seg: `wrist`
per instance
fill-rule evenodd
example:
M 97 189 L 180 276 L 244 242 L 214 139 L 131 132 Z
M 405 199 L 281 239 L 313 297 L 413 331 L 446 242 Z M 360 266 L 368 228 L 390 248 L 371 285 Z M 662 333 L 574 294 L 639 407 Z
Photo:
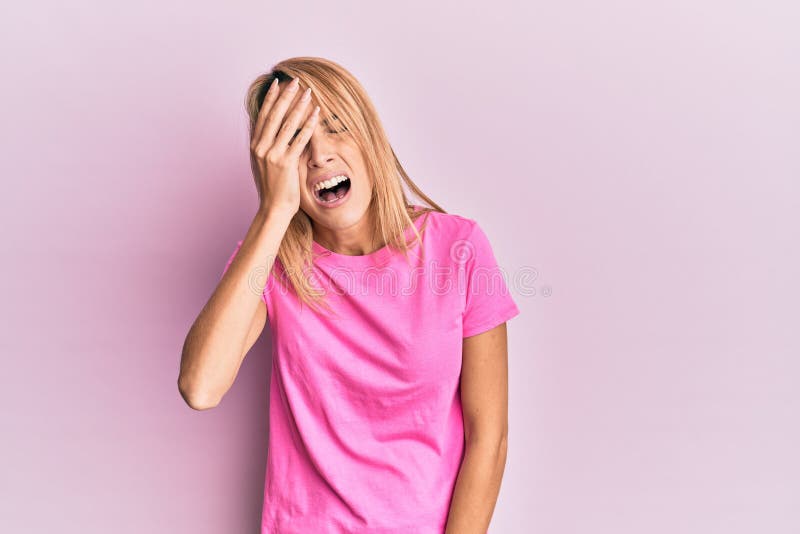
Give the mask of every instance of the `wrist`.
M 292 209 L 273 205 L 261 205 L 257 212 L 256 217 L 263 222 L 274 221 L 288 227 L 288 226 L 297 210 L 292 211 Z

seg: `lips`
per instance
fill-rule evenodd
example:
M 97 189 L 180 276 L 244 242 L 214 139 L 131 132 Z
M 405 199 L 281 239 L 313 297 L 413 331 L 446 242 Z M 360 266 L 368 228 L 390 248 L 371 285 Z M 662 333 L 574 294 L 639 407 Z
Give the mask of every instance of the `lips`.
M 324 181 L 339 175 L 350 177 L 348 173 L 344 171 L 333 171 L 331 172 L 317 176 L 309 181 L 309 186 L 313 194 L 314 192 L 314 188 L 319 182 Z
M 322 207 L 328 209 L 340 206 L 348 200 L 352 189 L 351 186 L 350 179 L 347 178 L 335 187 L 324 191 L 321 195 L 316 192 L 312 192 L 313 197 L 317 204 Z

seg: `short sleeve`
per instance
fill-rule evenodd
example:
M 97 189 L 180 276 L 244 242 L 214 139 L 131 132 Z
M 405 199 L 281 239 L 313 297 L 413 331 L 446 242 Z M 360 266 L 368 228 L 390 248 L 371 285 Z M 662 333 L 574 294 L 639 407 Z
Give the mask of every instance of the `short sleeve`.
M 243 240 L 239 240 L 241 241 L 238 241 L 236 246 L 233 252 L 229 258 L 225 266 L 220 275 L 220 280 L 225 273 L 227 271 L 236 255 L 241 247 L 243 242 Z
M 473 221 L 473 226 L 468 238 L 460 244 L 460 255 L 463 259 L 462 275 L 464 283 L 460 286 L 465 288 L 465 306 L 463 314 L 463 337 L 469 337 L 489 330 L 518 315 L 520 311 L 512 297 L 507 285 L 504 272 L 498 265 L 488 238 L 478 224 Z

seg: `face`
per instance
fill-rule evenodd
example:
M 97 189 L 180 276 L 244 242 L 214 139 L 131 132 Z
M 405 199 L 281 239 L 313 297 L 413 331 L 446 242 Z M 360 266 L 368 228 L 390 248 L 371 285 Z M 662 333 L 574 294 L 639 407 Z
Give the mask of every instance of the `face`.
M 360 234 L 362 228 L 368 228 L 367 211 L 372 197 L 372 180 L 368 174 L 363 156 L 358 146 L 335 116 L 322 116 L 322 109 L 315 130 L 300 157 L 299 166 L 299 173 L 301 188 L 300 208 L 312 219 L 315 232 L 326 234 L 347 229 L 349 234 Z M 335 177 L 342 174 L 348 178 L 337 185 L 332 183 L 342 179 L 336 179 L 331 182 L 332 187 L 319 192 L 315 191 L 319 178 L 325 176 Z M 313 97 L 303 118 L 308 118 L 316 104 Z

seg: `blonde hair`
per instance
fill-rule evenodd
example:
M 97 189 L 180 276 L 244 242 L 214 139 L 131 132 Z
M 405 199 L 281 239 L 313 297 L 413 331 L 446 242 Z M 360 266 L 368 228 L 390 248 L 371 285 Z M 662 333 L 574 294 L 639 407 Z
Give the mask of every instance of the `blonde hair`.
M 408 262 L 408 249 L 416 240 L 406 243 L 404 231 L 407 226 L 411 228 L 417 241 L 422 238 L 414 223 L 418 217 L 431 211 L 446 212 L 419 189 L 403 168 L 390 144 L 376 110 L 364 89 L 354 76 L 339 64 L 327 59 L 316 57 L 296 57 L 281 61 L 272 67 L 271 71 L 258 76 L 249 86 L 245 101 L 251 139 L 264 96 L 274 78 L 282 83 L 298 77 L 301 91 L 310 86 L 312 93 L 311 106 L 320 105 L 320 123 L 324 118 L 336 116 L 346 131 L 342 132 L 357 143 L 365 160 L 367 171 L 373 179 L 373 193 L 368 210 L 376 224 L 376 231 L 386 245 L 402 253 Z M 328 303 L 324 301 L 325 292 L 311 284 L 309 268 L 313 260 L 311 220 L 301 208 L 294 216 L 279 247 L 278 256 L 282 267 L 300 301 L 318 309 L 319 304 L 330 310 Z M 403 187 L 403 182 L 418 197 L 429 205 L 415 211 Z

